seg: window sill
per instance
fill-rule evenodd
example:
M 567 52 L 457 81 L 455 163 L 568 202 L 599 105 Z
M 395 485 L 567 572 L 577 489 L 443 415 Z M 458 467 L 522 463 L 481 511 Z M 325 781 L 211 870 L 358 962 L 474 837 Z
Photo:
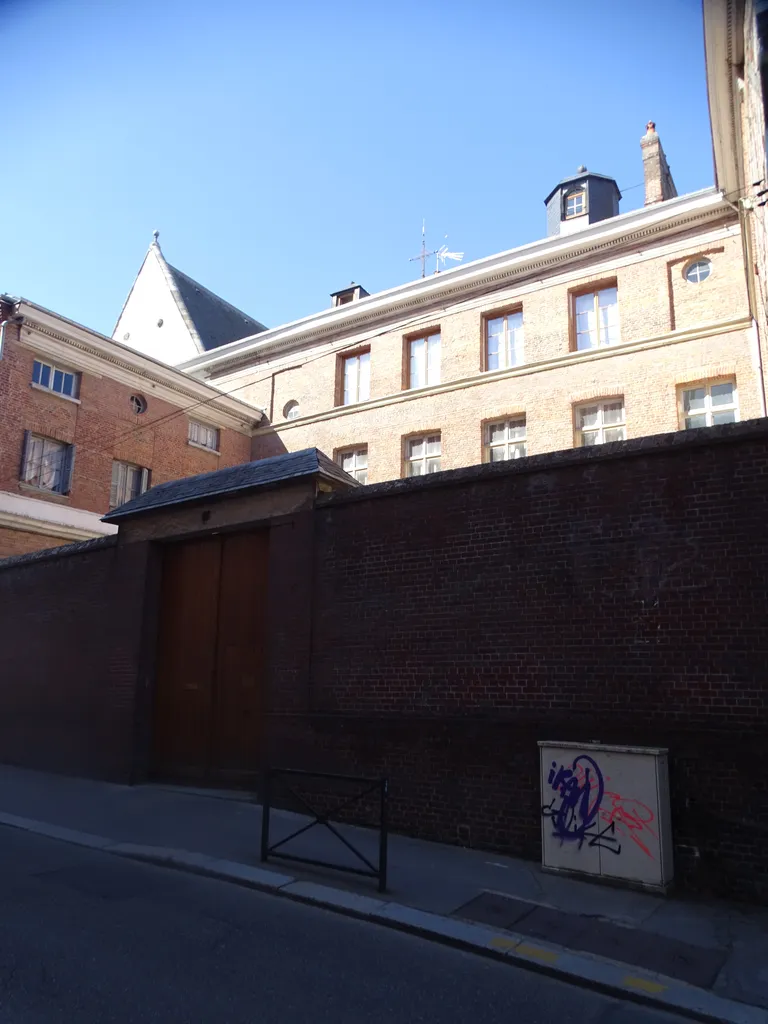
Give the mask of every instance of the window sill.
M 220 450 L 212 449 L 204 445 L 188 440 L 188 445 L 199 450 L 201 450 L 220 457 L 221 453 Z
M 19 481 L 19 490 L 29 492 L 36 495 L 51 498 L 57 501 L 69 501 L 71 494 L 64 494 L 23 481 Z
M 81 404 L 81 400 L 77 398 L 59 393 L 34 382 L 30 382 L 30 387 L 34 389 L 57 398 L 79 405 Z

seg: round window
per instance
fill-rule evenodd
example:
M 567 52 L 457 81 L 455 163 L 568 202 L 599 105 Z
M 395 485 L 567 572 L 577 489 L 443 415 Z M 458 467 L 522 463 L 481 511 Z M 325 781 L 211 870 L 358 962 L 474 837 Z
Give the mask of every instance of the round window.
M 139 415 L 145 412 L 147 408 L 147 400 L 142 395 L 134 394 L 130 396 L 130 404 L 134 414 Z
M 158 328 L 162 327 L 164 322 L 162 318 L 159 318 L 157 322 L 157 326 Z
M 130 338 L 130 332 L 126 332 L 123 336 L 123 340 L 127 342 Z
M 699 283 L 705 280 L 710 276 L 711 270 L 711 262 L 707 259 L 701 259 L 690 264 L 686 267 L 684 276 L 689 283 Z
M 299 404 L 296 400 L 291 400 L 284 406 L 283 415 L 285 419 L 293 419 L 298 418 L 300 414 L 299 408 Z

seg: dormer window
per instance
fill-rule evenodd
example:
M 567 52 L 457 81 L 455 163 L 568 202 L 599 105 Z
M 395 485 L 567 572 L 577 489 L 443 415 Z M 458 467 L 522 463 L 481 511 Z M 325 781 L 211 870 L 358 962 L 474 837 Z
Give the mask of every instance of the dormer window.
M 565 215 L 566 219 L 583 215 L 585 212 L 585 194 L 583 189 L 577 189 L 568 193 L 565 198 Z

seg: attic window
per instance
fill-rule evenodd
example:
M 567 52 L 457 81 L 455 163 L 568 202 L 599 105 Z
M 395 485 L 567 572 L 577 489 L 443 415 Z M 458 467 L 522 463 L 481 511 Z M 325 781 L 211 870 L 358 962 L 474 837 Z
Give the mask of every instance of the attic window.
M 285 419 L 290 420 L 298 418 L 300 416 L 299 403 L 295 400 L 291 400 L 283 407 L 283 415 Z
M 565 202 L 565 217 L 570 218 L 580 216 L 585 212 L 585 194 L 583 189 L 578 189 L 570 192 L 566 195 Z
M 147 400 L 141 394 L 132 394 L 129 400 L 132 410 L 135 415 L 143 414 L 147 408 Z

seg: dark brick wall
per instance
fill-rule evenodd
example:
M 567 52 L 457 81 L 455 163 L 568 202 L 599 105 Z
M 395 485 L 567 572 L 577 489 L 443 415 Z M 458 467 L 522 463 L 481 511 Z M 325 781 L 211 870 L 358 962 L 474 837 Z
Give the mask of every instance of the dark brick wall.
M 117 546 L 111 538 L 77 544 L 0 563 L 0 648 L 4 654 L 0 679 L 0 749 L 3 761 L 33 768 L 127 782 L 132 778 L 136 740 L 136 698 L 142 643 L 144 597 L 149 545 Z
M 293 686 L 281 706 L 279 687 L 273 692 L 271 732 L 279 761 L 367 774 L 386 772 L 392 779 L 392 827 L 431 837 L 539 856 L 538 739 L 669 746 L 677 873 L 686 886 L 768 896 L 768 791 L 761 768 L 768 713 L 765 672 L 768 667 L 768 431 L 763 421 L 689 435 L 665 435 L 594 451 L 565 452 L 498 467 L 479 467 L 417 481 L 400 481 L 320 501 L 316 514 L 312 642 L 306 714 L 296 716 Z

